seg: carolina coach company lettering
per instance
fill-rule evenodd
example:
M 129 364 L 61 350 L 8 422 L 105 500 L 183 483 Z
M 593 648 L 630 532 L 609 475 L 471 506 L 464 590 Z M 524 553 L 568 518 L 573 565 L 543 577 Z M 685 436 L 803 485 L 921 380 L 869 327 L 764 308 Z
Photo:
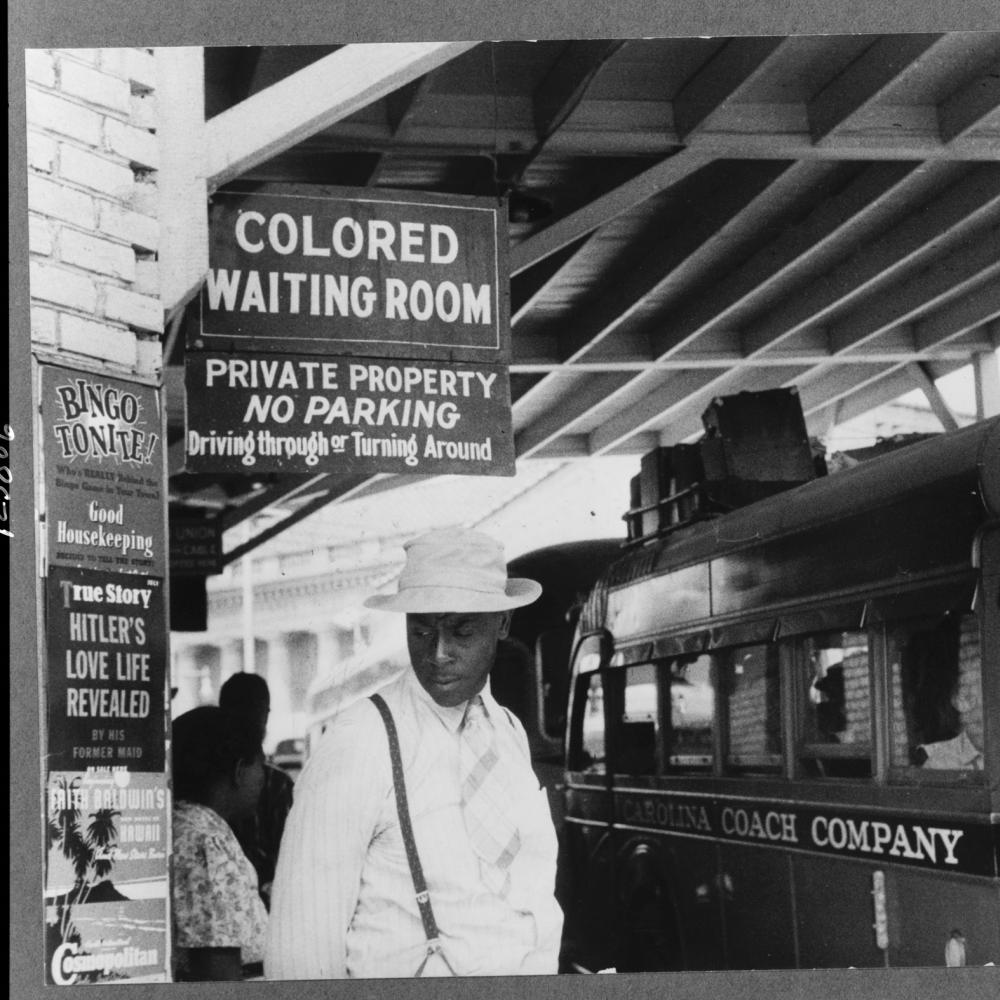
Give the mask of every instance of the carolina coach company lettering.
M 853 856 L 890 863 L 972 872 L 990 867 L 990 828 L 962 822 L 929 823 L 907 816 L 872 818 L 853 811 L 773 803 L 750 806 L 744 803 L 699 796 L 683 797 L 629 793 L 615 794 L 617 821 L 628 827 L 654 829 L 669 833 L 719 840 L 731 840 L 802 851 Z

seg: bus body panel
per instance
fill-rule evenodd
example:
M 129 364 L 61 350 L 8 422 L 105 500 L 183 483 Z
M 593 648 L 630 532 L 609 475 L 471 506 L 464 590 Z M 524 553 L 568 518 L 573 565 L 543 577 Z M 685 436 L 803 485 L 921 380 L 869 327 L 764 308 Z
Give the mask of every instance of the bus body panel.
M 718 884 L 723 896 L 725 918 L 728 967 L 740 969 L 767 968 L 795 968 L 797 964 L 797 928 L 795 920 L 795 899 L 789 890 L 792 862 L 790 856 L 781 851 L 763 850 L 746 845 L 728 844 L 720 848 L 720 873 Z
M 982 966 L 996 961 L 1000 940 L 1000 885 L 971 880 L 957 881 L 925 873 L 886 871 L 889 897 L 894 909 L 890 916 L 890 965 L 899 966 L 942 965 L 949 939 L 955 936 L 961 939 L 967 966 Z
M 794 859 L 792 863 L 797 917 L 798 967 L 839 968 L 849 967 L 872 968 L 887 965 L 885 954 L 877 945 L 874 924 L 873 886 L 872 873 L 867 867 L 840 860 L 824 859 Z
M 614 964 L 619 972 L 654 971 L 675 971 L 691 968 L 721 968 L 724 957 L 723 905 L 719 887 L 719 859 L 717 846 L 709 843 L 679 845 L 673 838 L 662 838 L 619 827 L 613 834 L 615 866 L 614 876 L 615 898 L 610 901 L 608 913 L 614 913 L 618 941 Z

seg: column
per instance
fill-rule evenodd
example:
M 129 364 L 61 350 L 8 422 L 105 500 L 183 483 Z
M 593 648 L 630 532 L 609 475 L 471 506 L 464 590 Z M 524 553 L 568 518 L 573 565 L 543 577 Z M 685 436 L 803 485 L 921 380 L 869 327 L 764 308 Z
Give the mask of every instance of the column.
M 178 689 L 171 702 L 171 717 L 174 718 L 200 704 L 199 693 L 200 674 L 197 663 L 197 652 L 195 646 L 185 646 L 179 648 L 175 647 L 172 658 L 171 677 L 171 687 Z
M 220 641 L 220 672 L 221 682 L 224 683 L 230 676 L 243 670 L 243 643 L 242 638 L 227 638 Z
M 317 663 L 316 677 L 331 678 L 335 676 L 337 665 L 341 662 L 343 657 L 339 639 L 340 629 L 334 625 L 326 625 L 315 632 L 316 637 Z
M 278 633 L 267 638 L 267 672 L 266 677 L 270 692 L 271 712 L 268 723 L 267 745 L 270 750 L 279 740 L 301 735 L 295 731 L 296 727 L 291 705 L 290 690 L 291 653 L 288 633 Z

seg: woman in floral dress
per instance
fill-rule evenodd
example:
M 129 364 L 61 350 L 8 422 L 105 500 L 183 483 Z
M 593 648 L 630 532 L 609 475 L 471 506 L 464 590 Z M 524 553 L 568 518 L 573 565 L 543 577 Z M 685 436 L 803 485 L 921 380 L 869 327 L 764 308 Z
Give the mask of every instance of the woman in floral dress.
M 202 706 L 177 717 L 172 728 L 173 788 L 174 792 L 172 902 L 174 977 L 176 981 L 240 980 L 259 972 L 266 932 L 267 913 L 259 895 L 256 873 L 233 832 L 233 826 L 255 812 L 264 780 L 264 756 L 258 731 L 247 719 L 214 706 Z

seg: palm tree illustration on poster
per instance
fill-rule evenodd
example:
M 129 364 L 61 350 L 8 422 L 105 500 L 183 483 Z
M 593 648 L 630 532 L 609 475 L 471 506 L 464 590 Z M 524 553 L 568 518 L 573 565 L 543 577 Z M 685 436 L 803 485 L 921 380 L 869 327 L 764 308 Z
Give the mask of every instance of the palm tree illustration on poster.
M 166 881 L 164 870 L 168 846 L 164 807 L 166 794 L 161 775 L 95 768 L 87 772 L 52 772 L 47 781 L 45 908 L 46 980 L 56 985 L 138 979 L 161 980 L 166 962 Z
M 49 858 L 49 879 L 55 875 L 53 862 L 60 857 L 71 867 L 73 874 L 73 888 L 54 899 L 48 909 L 53 919 L 47 919 L 47 934 L 55 939 L 48 951 L 53 954 L 59 944 L 72 941 L 79 945 L 80 937 L 72 921 L 73 906 L 85 904 L 92 897 L 106 901 L 110 898 L 126 899 L 113 886 L 108 878 L 114 868 L 113 849 L 117 842 L 116 819 L 122 815 L 119 810 L 103 808 L 89 814 L 89 824 L 76 804 L 82 779 L 63 776 L 58 780 L 51 810 L 47 819 L 47 843 Z M 87 979 L 96 979 L 96 970 L 87 975 Z

